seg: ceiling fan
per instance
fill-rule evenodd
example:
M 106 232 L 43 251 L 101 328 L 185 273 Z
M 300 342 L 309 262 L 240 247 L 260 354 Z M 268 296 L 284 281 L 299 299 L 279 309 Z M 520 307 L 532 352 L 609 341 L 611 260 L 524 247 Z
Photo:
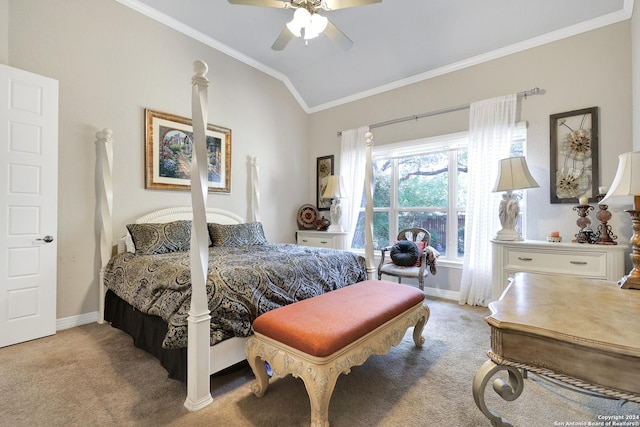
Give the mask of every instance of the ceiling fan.
M 228 0 L 230 4 L 257 6 L 288 9 L 294 9 L 294 16 L 292 21 L 288 22 L 271 47 L 274 50 L 283 50 L 291 39 L 295 36 L 303 39 L 307 42 L 322 33 L 345 50 L 349 49 L 353 43 L 344 33 L 325 17 L 319 14 L 319 10 L 328 11 L 377 3 L 383 0 L 292 0 L 288 1 L 274 0 Z

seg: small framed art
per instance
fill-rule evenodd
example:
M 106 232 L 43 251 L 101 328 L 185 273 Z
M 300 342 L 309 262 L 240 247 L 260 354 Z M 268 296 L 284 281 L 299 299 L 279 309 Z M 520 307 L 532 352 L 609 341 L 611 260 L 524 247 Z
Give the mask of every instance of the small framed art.
M 327 184 L 327 180 L 329 176 L 334 174 L 334 155 L 330 155 L 317 158 L 317 207 L 319 211 L 326 210 L 330 210 L 331 203 L 331 199 L 325 199 L 321 197 Z
M 145 188 L 150 189 L 175 190 L 190 190 L 190 171 L 193 137 L 193 129 L 191 119 L 147 109 L 145 109 Z M 208 156 L 208 188 L 210 192 L 231 193 L 231 130 L 217 125 L 208 124 L 205 133 Z

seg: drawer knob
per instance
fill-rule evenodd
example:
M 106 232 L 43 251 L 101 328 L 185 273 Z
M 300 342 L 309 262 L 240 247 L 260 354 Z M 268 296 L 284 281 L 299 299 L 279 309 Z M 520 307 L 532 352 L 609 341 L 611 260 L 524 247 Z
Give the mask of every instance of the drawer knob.
M 588 263 L 584 261 L 570 261 L 571 264 L 580 265 L 585 265 Z
M 518 260 L 523 261 L 532 261 L 533 259 L 529 257 L 518 257 Z

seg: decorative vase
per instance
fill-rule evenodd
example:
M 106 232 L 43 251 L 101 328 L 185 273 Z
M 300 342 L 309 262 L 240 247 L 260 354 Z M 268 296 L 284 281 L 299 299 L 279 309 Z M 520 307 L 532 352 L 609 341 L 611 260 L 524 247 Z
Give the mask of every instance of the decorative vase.
M 316 221 L 316 227 L 317 231 L 327 231 L 328 228 L 331 224 L 331 222 L 323 216 L 321 218 Z

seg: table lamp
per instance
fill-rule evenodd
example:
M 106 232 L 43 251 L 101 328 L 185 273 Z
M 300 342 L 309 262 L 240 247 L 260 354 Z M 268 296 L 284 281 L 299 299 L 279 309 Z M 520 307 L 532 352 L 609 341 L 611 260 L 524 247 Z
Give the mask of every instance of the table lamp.
M 600 203 L 610 199 L 625 196 L 633 196 L 634 200 L 634 205 L 632 210 L 625 210 L 631 215 L 632 223 L 632 227 L 634 232 L 630 240 L 632 250 L 630 256 L 633 267 L 629 274 L 621 278 L 618 283 L 622 289 L 640 289 L 640 151 L 624 153 L 619 156 L 619 162 L 617 171 L 610 189 Z
M 341 176 L 331 175 L 327 179 L 327 184 L 321 198 L 329 199 L 328 198 L 332 199 L 330 210 L 330 219 L 331 223 L 327 231 L 334 232 L 343 232 L 344 230 L 341 226 L 340 222 L 341 218 L 341 214 L 340 199 L 346 197 L 346 191 Z
M 539 187 L 529 170 L 525 158 L 521 157 L 511 157 L 500 160 L 498 176 L 493 192 L 505 191 L 502 197 L 499 208 L 499 216 L 502 228 L 495 236 L 495 240 L 508 241 L 512 241 L 523 240 L 519 232 L 514 228 L 519 215 L 519 204 L 518 195 L 513 195 L 513 190 L 516 190 Z

